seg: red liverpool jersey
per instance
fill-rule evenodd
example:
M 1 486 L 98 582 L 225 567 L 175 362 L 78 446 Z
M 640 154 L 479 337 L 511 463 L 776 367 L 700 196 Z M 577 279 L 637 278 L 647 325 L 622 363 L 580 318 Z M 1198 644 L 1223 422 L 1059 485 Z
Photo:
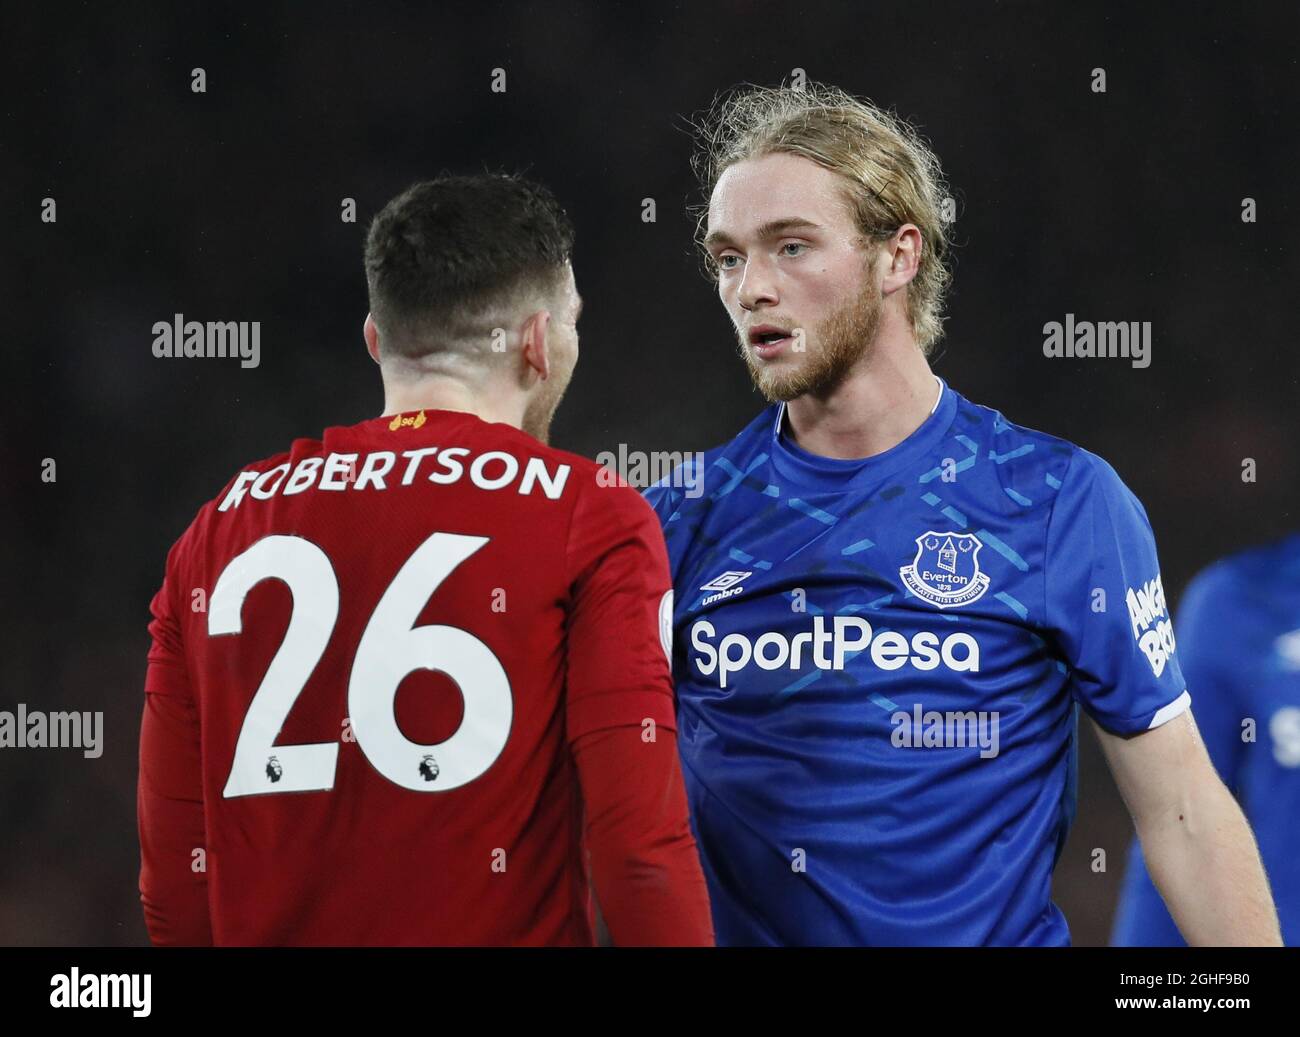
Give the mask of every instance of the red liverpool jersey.
M 146 908 L 189 886 L 207 886 L 192 911 L 206 911 L 215 944 L 591 944 L 593 940 L 583 845 L 583 806 L 571 745 L 603 728 L 635 726 L 673 741 L 674 709 L 667 653 L 671 626 L 670 576 L 658 522 L 641 496 L 586 459 L 548 447 L 511 426 L 456 412 L 428 409 L 336 428 L 242 471 L 199 514 L 168 555 L 164 584 L 154 599 L 146 693 L 174 734 L 141 739 L 141 784 L 169 790 L 141 803 L 142 893 Z M 193 759 L 191 788 L 171 762 Z

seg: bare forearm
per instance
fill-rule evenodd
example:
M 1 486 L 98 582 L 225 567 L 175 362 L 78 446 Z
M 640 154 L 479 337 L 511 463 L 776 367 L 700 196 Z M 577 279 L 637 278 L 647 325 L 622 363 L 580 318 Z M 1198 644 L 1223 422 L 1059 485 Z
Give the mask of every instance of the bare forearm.
M 1277 914 L 1253 834 L 1236 801 L 1216 777 L 1197 783 L 1175 810 L 1169 810 L 1139 830 L 1148 870 L 1186 941 L 1191 946 L 1281 946 L 1281 939 Z

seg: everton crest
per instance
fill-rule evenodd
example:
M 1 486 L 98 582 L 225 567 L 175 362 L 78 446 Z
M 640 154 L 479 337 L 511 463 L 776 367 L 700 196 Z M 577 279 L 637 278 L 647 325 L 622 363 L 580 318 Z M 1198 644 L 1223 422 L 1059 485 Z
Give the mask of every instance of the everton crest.
M 916 596 L 941 608 L 957 607 L 978 600 L 989 587 L 989 577 L 979 569 L 978 554 L 983 545 L 974 534 L 928 531 L 916 539 L 918 549 L 913 563 L 898 570 L 904 585 Z

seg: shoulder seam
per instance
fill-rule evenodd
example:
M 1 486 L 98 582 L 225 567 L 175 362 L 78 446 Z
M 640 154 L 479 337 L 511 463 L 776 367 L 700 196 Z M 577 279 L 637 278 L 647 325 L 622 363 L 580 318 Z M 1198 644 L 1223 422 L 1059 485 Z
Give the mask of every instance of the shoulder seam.
M 574 498 L 569 513 L 565 531 L 565 541 L 563 570 L 566 599 L 566 604 L 573 581 L 571 577 L 571 549 L 573 528 L 575 524 L 576 514 L 582 495 L 585 490 L 585 479 L 579 478 L 576 482 Z M 572 471 L 577 475 L 577 468 Z
M 1077 459 L 1083 451 L 1075 444 L 1070 445 L 1074 447 L 1061 477 L 1061 485 L 1057 488 L 1057 492 L 1048 513 L 1043 532 L 1043 576 L 1042 595 L 1043 605 L 1042 622 L 1047 626 L 1048 620 L 1049 596 L 1048 591 L 1049 547 L 1050 533 L 1056 507 Z

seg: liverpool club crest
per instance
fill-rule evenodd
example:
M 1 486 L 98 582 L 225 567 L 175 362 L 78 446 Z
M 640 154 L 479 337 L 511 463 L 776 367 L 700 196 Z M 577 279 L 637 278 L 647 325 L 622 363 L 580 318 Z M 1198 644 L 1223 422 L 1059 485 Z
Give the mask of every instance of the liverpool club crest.
M 983 545 L 974 534 L 929 531 L 916 539 L 917 552 L 912 564 L 898 570 L 904 585 L 916 596 L 941 608 L 961 606 L 978 600 L 989 587 L 989 577 L 979 569 L 978 554 Z

